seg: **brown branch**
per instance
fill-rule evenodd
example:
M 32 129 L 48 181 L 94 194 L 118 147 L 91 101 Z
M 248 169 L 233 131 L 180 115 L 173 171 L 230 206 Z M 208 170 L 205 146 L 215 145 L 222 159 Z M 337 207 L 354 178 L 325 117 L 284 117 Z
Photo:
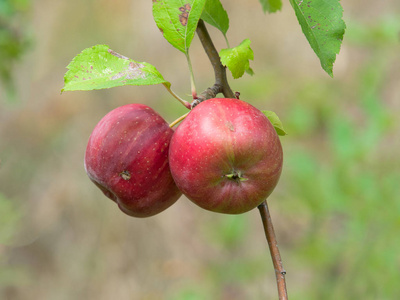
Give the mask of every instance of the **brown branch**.
M 283 267 L 281 258 L 277 243 L 271 218 L 268 207 L 266 201 L 265 201 L 259 205 L 258 208 L 259 209 L 263 224 L 265 233 L 268 243 L 275 271 L 276 278 L 278 290 L 279 300 L 286 300 L 288 299 L 286 286 L 285 277 L 286 272 Z
M 226 73 L 226 69 L 221 63 L 219 55 L 213 43 L 206 27 L 203 20 L 200 20 L 197 27 L 196 31 L 198 36 L 207 55 L 213 67 L 215 75 L 215 83 L 213 87 L 209 88 L 200 95 L 197 100 L 195 100 L 193 104 L 195 105 L 207 99 L 213 98 L 216 94 L 221 93 L 227 98 L 235 98 L 235 95 L 231 89 L 227 80 Z
M 208 99 L 215 98 L 217 94 L 221 93 L 222 91 L 222 87 L 219 85 L 215 84 L 210 88 L 208 88 L 199 95 L 197 95 L 197 97 L 191 104 L 191 108 L 195 107 L 198 104 Z

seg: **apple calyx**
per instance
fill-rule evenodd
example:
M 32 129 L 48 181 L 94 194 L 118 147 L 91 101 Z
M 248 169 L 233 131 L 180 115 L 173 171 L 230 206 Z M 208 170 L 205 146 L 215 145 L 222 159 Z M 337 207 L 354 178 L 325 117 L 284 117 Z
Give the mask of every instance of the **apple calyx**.
M 124 180 L 130 180 L 131 176 L 130 172 L 127 170 L 125 170 L 123 171 L 119 174 Z
M 242 175 L 241 171 L 238 171 L 234 170 L 233 173 L 229 174 L 227 174 L 224 176 L 231 180 L 236 181 L 238 183 L 242 182 L 243 181 L 247 181 L 248 179 L 249 178 L 242 177 Z

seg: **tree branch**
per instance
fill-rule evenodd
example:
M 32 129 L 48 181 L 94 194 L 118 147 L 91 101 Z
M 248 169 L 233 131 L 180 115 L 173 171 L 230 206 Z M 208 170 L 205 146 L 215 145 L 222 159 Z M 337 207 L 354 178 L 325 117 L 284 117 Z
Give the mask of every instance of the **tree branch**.
M 193 102 L 192 107 L 203 101 L 212 98 L 216 96 L 216 94 L 221 93 L 227 98 L 235 98 L 235 95 L 231 89 L 227 80 L 226 73 L 226 69 L 221 63 L 219 55 L 213 43 L 206 27 L 203 20 L 200 20 L 197 27 L 196 31 L 198 36 L 207 55 L 213 67 L 215 75 L 215 83 L 213 87 L 209 88 L 198 96 L 198 99 Z
M 259 205 L 258 208 L 259 209 L 263 224 L 265 233 L 268 243 L 275 271 L 276 278 L 278 290 L 279 300 L 288 300 L 285 278 L 286 271 L 284 270 L 280 254 L 277 243 L 271 218 L 266 201 L 265 201 Z

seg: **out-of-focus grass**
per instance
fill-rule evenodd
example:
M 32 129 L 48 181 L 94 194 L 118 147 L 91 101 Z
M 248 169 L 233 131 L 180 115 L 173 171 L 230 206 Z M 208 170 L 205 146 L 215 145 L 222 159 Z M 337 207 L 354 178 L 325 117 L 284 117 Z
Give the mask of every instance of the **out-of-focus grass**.
M 203 211 L 184 198 L 160 215 L 147 219 L 135 219 L 124 215 L 91 184 L 84 173 L 82 160 L 88 136 L 98 120 L 111 109 L 130 102 L 142 102 L 155 108 L 170 122 L 186 111 L 160 87 L 126 87 L 110 90 L 59 94 L 66 65 L 72 57 L 83 49 L 97 43 L 105 43 L 124 55 L 154 64 L 182 97 L 189 91 L 189 81 L 184 58 L 164 41 L 152 21 L 150 4 L 103 0 L 60 4 L 37 1 L 31 14 L 35 31 L 35 48 L 15 70 L 19 98 L 13 105 L 0 98 L 0 284 L 0 299 L 175 299 L 181 300 L 214 299 L 274 299 L 276 295 L 275 277 L 257 210 L 238 216 L 226 216 Z M 263 16 L 259 8 L 249 9 L 243 1 L 231 1 L 225 5 L 231 17 L 230 43 L 240 42 L 249 33 L 256 56 L 252 66 L 256 74 L 231 82 L 233 89 L 241 92 L 241 97 L 262 109 L 274 110 L 278 113 L 289 135 L 282 138 L 285 159 L 281 182 L 268 200 L 287 274 L 288 289 L 291 299 L 398 299 L 400 290 L 396 281 L 400 273 L 400 241 L 397 236 L 400 229 L 400 157 L 400 124 L 397 116 L 400 110 L 399 67 L 398 53 L 400 17 L 388 8 L 384 13 L 368 10 L 374 2 L 342 3 L 349 14 L 345 38 L 332 79 L 321 71 L 303 37 L 293 35 L 299 28 L 286 6 L 280 14 Z M 213 76 L 199 43 L 195 39 L 192 53 L 198 88 L 212 84 Z M 260 29 L 266 24 L 280 28 L 282 36 Z M 218 32 L 210 29 L 218 47 Z M 242 13 L 240 25 L 235 21 Z

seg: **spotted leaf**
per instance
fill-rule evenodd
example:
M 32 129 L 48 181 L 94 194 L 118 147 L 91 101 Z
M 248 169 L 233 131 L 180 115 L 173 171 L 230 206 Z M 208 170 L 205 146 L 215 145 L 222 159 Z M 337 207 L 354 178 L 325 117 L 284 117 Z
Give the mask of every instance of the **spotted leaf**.
M 162 33 L 164 37 L 172 46 L 185 53 L 187 52 L 195 33 L 196 28 L 204 7 L 206 0 L 153 0 L 153 16 L 156 24 Z
M 289 0 L 294 10 L 303 32 L 312 48 L 320 60 L 322 68 L 331 76 L 333 76 L 333 64 L 336 60 L 336 56 L 339 52 L 346 26 L 342 19 L 343 13 L 343 8 L 338 0 Z
M 96 45 L 83 51 L 75 57 L 67 67 L 68 70 L 64 77 L 64 86 L 62 91 L 87 90 L 95 90 L 127 85 L 146 85 L 163 84 L 169 87 L 170 83 L 166 81 L 153 65 L 143 62 L 137 62 L 113 51 L 106 45 Z

